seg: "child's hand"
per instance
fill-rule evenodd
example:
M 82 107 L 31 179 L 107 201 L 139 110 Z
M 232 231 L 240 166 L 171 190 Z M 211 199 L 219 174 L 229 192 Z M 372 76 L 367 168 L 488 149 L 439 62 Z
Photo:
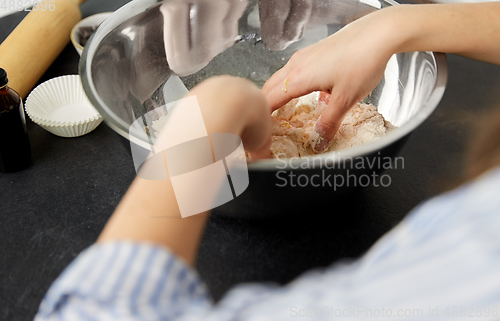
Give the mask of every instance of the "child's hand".
M 246 79 L 228 76 L 217 76 L 205 81 L 191 90 L 191 94 L 196 95 L 198 99 L 203 116 L 208 132 L 219 132 L 232 133 L 238 135 L 242 140 L 245 149 L 251 153 L 252 159 L 269 158 L 270 154 L 269 150 L 271 143 L 271 119 L 269 113 L 269 109 L 264 96 L 257 86 L 252 82 Z
M 263 90 L 272 112 L 292 99 L 309 93 L 313 91 L 324 91 L 332 94 L 328 105 L 315 126 L 316 131 L 322 139 L 316 142 L 315 149 L 320 152 L 327 147 L 340 125 L 345 114 L 353 105 L 361 100 L 373 90 L 382 78 L 387 62 L 395 50 L 393 44 L 397 43 L 395 33 L 391 30 L 390 17 L 384 17 L 384 9 L 359 19 L 348 25 L 340 31 L 318 43 L 298 51 L 283 68 L 274 74 L 264 85 Z
M 246 79 L 228 76 L 217 76 L 204 81 L 191 90 L 188 96 L 196 96 L 206 129 L 208 133 L 229 133 L 237 135 L 241 138 L 245 149 L 251 153 L 252 159 L 266 158 L 270 158 L 271 130 L 271 120 L 268 107 L 264 96 L 259 88 L 253 83 Z M 164 130 L 160 134 L 156 143 L 161 146 L 166 138 Z

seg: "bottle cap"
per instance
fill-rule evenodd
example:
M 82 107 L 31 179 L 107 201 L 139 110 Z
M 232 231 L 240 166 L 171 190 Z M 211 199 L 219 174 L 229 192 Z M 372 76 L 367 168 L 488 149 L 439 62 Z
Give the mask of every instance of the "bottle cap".
M 8 84 L 8 80 L 6 71 L 4 69 L 0 68 L 0 89 Z

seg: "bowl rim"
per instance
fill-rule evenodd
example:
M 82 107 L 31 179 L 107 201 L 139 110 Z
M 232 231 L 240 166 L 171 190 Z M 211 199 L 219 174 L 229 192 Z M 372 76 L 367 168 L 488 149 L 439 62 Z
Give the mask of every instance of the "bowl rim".
M 428 98 L 421 109 L 404 125 L 393 130 L 381 137 L 368 143 L 346 149 L 311 156 L 280 159 L 269 159 L 252 161 L 248 163 L 248 170 L 269 171 L 299 169 L 303 168 L 304 164 L 310 169 L 336 163 L 343 159 L 354 159 L 378 152 L 384 148 L 391 145 L 407 135 L 415 129 L 429 117 L 438 105 L 444 94 L 448 77 L 448 67 L 446 53 L 428 52 L 433 58 L 436 69 L 436 76 L 434 86 Z M 92 81 L 92 77 L 90 73 L 90 64 L 88 64 L 89 50 L 90 46 L 85 46 L 79 64 L 79 72 L 85 92 L 90 94 L 86 95 L 97 110 L 109 114 L 114 114 L 102 100 L 98 94 Z M 111 120 L 104 118 L 105 123 L 117 133 L 131 142 L 140 146 L 146 149 L 150 149 L 149 144 L 130 134 L 125 128 L 130 127 L 123 120 L 119 118 Z M 137 10 L 137 14 L 141 13 L 140 8 L 146 10 L 150 6 L 142 8 L 140 3 L 132 1 L 119 9 L 112 14 L 116 15 L 120 15 L 122 11 L 135 6 Z M 89 44 L 96 37 L 101 36 L 98 29 L 89 39 Z M 390 5 L 394 6 L 400 4 L 392 0 L 380 0 Z M 320 160 L 320 166 L 313 162 L 311 167 L 311 159 Z M 102 24 L 111 23 L 111 20 L 107 20 Z
M 91 103 L 87 104 L 95 110 L 95 114 L 88 118 L 77 121 L 56 121 L 40 117 L 30 112 L 32 104 L 30 102 L 34 96 L 38 95 L 40 91 L 44 91 L 47 86 L 57 82 L 61 82 L 63 78 L 64 79 L 80 79 L 79 75 L 62 75 L 64 76 L 55 77 L 48 80 L 40 84 L 32 90 L 26 99 L 24 107 L 26 113 L 31 120 L 37 124 L 41 126 L 48 127 L 65 127 L 78 126 L 84 124 L 91 123 L 95 121 L 102 121 L 103 118 L 94 106 Z M 82 87 L 79 87 L 75 90 L 82 90 L 86 97 L 86 94 Z

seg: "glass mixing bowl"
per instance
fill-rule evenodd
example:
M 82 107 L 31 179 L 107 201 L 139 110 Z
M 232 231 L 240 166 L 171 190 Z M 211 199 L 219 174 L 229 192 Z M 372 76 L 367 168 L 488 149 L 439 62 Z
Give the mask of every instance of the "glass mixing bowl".
M 390 0 L 300 0 L 295 8 L 282 8 L 283 1 L 224 0 L 220 1 L 208 0 L 187 1 L 181 0 L 134 0 L 116 11 L 102 23 L 85 46 L 80 62 L 79 71 L 86 94 L 111 128 L 137 148 L 143 148 L 146 154 L 150 149 L 150 141 L 142 132 L 130 127 L 133 122 L 156 108 L 179 99 L 192 87 L 211 76 L 225 74 L 247 78 L 262 86 L 269 77 L 286 63 L 295 52 L 334 33 L 350 22 L 368 13 L 397 3 Z M 429 52 L 408 52 L 394 55 L 387 65 L 383 79 L 376 88 L 365 100 L 374 104 L 385 118 L 398 128 L 378 139 L 363 145 L 317 156 L 325 161 L 309 163 L 303 168 L 307 158 L 293 159 L 285 163 L 272 159 L 249 163 L 250 186 L 244 194 L 219 209 L 225 213 L 241 212 L 242 205 L 246 212 L 259 211 L 263 216 L 278 210 L 301 211 L 301 206 L 287 205 L 285 200 L 296 195 L 313 199 L 323 193 L 311 188 L 279 188 L 276 172 L 291 171 L 310 176 L 318 174 L 324 170 L 324 164 L 339 162 L 346 158 L 371 160 L 375 157 L 394 157 L 409 134 L 429 116 L 438 104 L 444 92 L 447 78 L 447 64 L 445 54 Z M 330 168 L 326 170 L 339 175 L 346 175 L 349 169 L 358 176 L 367 172 L 357 170 L 354 163 L 348 168 Z M 287 10 L 291 13 L 279 24 L 280 13 Z M 166 32 L 171 45 L 165 46 L 163 39 Z M 342 188 L 331 194 L 339 195 L 350 189 Z M 265 207 L 256 203 L 267 203 Z

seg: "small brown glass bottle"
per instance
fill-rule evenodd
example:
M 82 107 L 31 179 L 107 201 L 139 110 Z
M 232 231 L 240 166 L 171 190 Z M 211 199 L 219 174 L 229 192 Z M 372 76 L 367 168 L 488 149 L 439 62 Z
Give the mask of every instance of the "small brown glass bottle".
M 5 70 L 0 68 L 0 172 L 15 172 L 27 168 L 31 163 L 31 153 L 23 105 L 21 97 L 12 89 L 7 86 L 8 80 Z

